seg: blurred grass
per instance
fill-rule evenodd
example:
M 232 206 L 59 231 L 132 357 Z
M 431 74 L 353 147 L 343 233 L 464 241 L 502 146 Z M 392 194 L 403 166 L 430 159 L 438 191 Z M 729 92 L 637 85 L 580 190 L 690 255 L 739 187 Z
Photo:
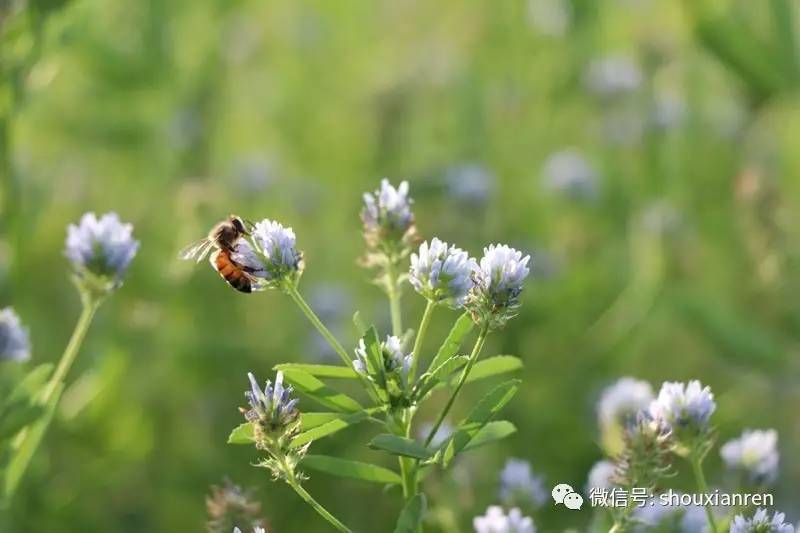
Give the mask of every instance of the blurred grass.
M 711 385 L 720 400 L 716 421 L 723 439 L 747 427 L 777 427 L 784 457 L 776 505 L 796 521 L 800 468 L 792 454 L 800 440 L 798 417 L 798 206 L 800 202 L 795 5 L 787 1 L 660 2 L 641 0 L 547 2 L 571 7 L 571 22 L 561 35 L 531 14 L 543 0 L 496 2 L 221 2 L 210 0 L 119 3 L 76 0 L 47 16 L 37 59 L 21 79 L 23 97 L 3 116 L 13 173 L 5 168 L 0 294 L 30 325 L 37 363 L 58 357 L 79 310 L 61 253 L 66 225 L 88 210 L 115 210 L 134 223 L 142 246 L 123 289 L 102 308 L 79 357 L 62 408 L 22 487 L 14 520 L 17 531 L 195 531 L 203 529 L 207 488 L 227 476 L 258 491 L 275 531 L 325 531 L 286 487 L 251 466 L 255 451 L 224 444 L 229 431 L 238 421 L 247 370 L 265 375 L 274 363 L 318 358 L 314 334 L 288 299 L 275 292 L 244 298 L 224 286 L 212 270 L 175 261 L 177 250 L 231 211 L 252 219 L 273 217 L 294 228 L 309 264 L 302 284 L 307 292 L 334 287 L 349 300 L 330 316 L 347 347 L 356 339 L 349 318 L 357 308 L 385 329 L 389 310 L 354 262 L 361 252 L 358 215 L 361 192 L 375 188 L 381 176 L 410 180 L 421 234 L 456 242 L 476 254 L 489 241 L 505 241 L 534 253 L 535 272 L 520 317 L 490 340 L 485 353 L 517 353 L 525 359 L 524 387 L 506 411 L 520 432 L 504 444 L 480 451 L 459 467 L 458 482 L 431 478 L 430 485 L 462 529 L 495 498 L 498 471 L 507 456 L 527 458 L 548 481 L 582 486 L 591 463 L 600 458 L 593 404 L 603 386 L 622 374 L 660 381 L 697 378 Z M 385 531 L 398 511 L 396 501 L 371 488 L 315 475 L 308 484 L 318 498 L 358 531 Z M 571 145 L 584 154 L 598 172 L 600 193 L 594 201 L 578 202 L 542 186 L 542 166 L 549 155 Z M 587 65 L 609 54 L 627 55 L 642 72 L 642 85 L 630 93 L 608 101 L 586 91 Z M 489 194 L 480 201 L 458 199 L 447 186 L 448 170 L 476 164 L 488 174 Z M 381 460 L 366 448 L 367 429 L 356 429 L 314 446 L 314 452 Z M 587 525 L 590 513 L 564 513 L 547 506 L 534 514 L 542 532 Z M 664 128 L 651 121 L 660 94 L 676 94 L 684 108 L 680 120 Z M 2 59 L 8 66 L 33 45 L 9 30 L 20 14 L 4 19 Z M 456 314 L 435 316 L 429 338 L 443 337 Z M 407 324 L 421 313 L 422 301 L 406 293 Z M 674 214 L 674 223 L 658 223 L 661 206 Z

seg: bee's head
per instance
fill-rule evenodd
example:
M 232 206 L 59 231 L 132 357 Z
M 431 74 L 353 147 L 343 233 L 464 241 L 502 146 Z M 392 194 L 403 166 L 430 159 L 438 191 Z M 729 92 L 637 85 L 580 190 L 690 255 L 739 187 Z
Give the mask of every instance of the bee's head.
M 239 216 L 235 215 L 230 215 L 229 220 L 236 230 L 242 234 L 247 235 L 251 235 L 247 230 L 243 221 Z

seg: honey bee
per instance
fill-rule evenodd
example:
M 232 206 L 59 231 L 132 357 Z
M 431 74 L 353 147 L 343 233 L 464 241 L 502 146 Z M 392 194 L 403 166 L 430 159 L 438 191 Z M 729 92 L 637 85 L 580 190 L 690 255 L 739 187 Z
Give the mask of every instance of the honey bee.
M 179 257 L 185 260 L 196 260 L 199 264 L 212 249 L 213 251 L 209 258 L 211 264 L 231 287 L 238 291 L 245 293 L 251 293 L 259 284 L 258 278 L 252 274 L 257 270 L 232 258 L 242 237 L 250 235 L 248 228 L 253 225 L 236 215 L 230 215 L 227 219 L 215 225 L 211 230 L 206 238 L 199 240 L 188 245 L 180 252 Z

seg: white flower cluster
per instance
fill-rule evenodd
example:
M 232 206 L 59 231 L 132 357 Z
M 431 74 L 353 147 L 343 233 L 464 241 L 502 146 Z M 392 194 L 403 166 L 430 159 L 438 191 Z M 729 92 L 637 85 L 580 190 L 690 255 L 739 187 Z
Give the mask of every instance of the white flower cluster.
M 420 247 L 418 253 L 411 254 L 411 265 L 409 273 L 409 280 L 416 291 L 431 301 L 445 304 L 452 308 L 462 307 L 470 291 L 474 285 L 473 274 L 477 268 L 477 262 L 468 256 L 467 252 L 434 237 L 430 242 L 424 242 Z
M 372 193 L 367 193 L 363 195 L 364 206 L 361 213 L 361 218 L 366 232 L 373 234 L 385 234 L 402 237 L 408 229 L 412 226 L 414 218 L 411 209 L 412 200 L 408 197 L 409 187 L 408 181 L 402 181 L 397 189 L 386 179 L 382 179 L 380 189 Z
M 785 516 L 783 513 L 777 512 L 771 517 L 766 509 L 759 508 L 751 518 L 747 518 L 742 515 L 736 515 L 731 523 L 729 533 L 794 533 L 795 529 L 793 525 L 784 522 Z
M 703 433 L 708 429 L 710 417 L 717 407 L 709 386 L 704 387 L 699 381 L 694 380 L 686 384 L 678 382 L 664 382 L 657 397 L 650 406 L 650 414 L 656 419 L 664 422 L 677 433 L 683 430 L 691 430 L 696 433 Z
M 263 278 L 268 282 L 278 282 L 296 273 L 302 269 L 302 255 L 296 249 L 296 237 L 292 228 L 287 228 L 275 221 L 265 219 L 255 224 L 251 238 L 260 257 L 253 256 L 246 248 L 237 247 L 237 251 L 240 255 L 235 256 L 234 260 L 241 261 L 245 264 L 255 268 L 255 275 Z
M 729 441 L 721 447 L 720 454 L 727 468 L 734 471 L 744 473 L 750 483 L 757 485 L 768 485 L 774 483 L 778 476 L 779 456 L 777 448 L 778 434 L 773 428 L 769 430 L 745 430 L 739 438 Z
M 534 524 L 532 518 L 523 516 L 519 508 L 513 508 L 506 514 L 501 506 L 489 506 L 485 515 L 473 518 L 473 526 L 476 533 L 535 533 L 536 529 Z
M 84 278 L 88 275 L 93 276 L 108 283 L 109 288 L 118 287 L 131 262 L 138 250 L 140 243 L 132 237 L 133 226 L 121 222 L 117 214 L 112 212 L 103 215 L 98 219 L 94 213 L 87 213 L 83 215 L 78 225 L 69 224 L 66 242 L 65 254 L 72 264 L 79 277 Z

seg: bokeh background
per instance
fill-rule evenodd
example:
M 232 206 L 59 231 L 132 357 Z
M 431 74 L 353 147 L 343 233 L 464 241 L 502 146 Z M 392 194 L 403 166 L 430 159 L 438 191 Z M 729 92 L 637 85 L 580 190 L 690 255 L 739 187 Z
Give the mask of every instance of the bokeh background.
M 71 375 L 63 403 L 15 501 L 15 532 L 160 532 L 204 530 L 206 494 L 225 477 L 256 490 L 274 532 L 327 530 L 285 485 L 271 483 L 250 447 L 225 445 L 228 433 L 239 421 L 247 370 L 266 376 L 277 361 L 324 361 L 332 355 L 287 297 L 273 291 L 250 296 L 233 293 L 210 268 L 176 261 L 177 251 L 231 211 L 251 219 L 274 218 L 294 228 L 308 264 L 301 288 L 348 347 L 356 341 L 350 318 L 356 309 L 385 329 L 389 318 L 385 301 L 355 262 L 363 249 L 358 216 L 361 192 L 377 188 L 380 177 L 410 181 L 420 233 L 458 243 L 478 255 L 484 244 L 501 240 L 533 254 L 534 270 L 519 317 L 491 339 L 485 353 L 511 353 L 524 358 L 524 388 L 504 412 L 520 429 L 509 441 L 474 452 L 450 479 L 433 475 L 427 488 L 438 498 L 430 531 L 468 531 L 471 517 L 497 501 L 498 471 L 509 456 L 529 460 L 549 486 L 562 481 L 583 487 L 590 465 L 601 458 L 594 404 L 602 388 L 625 374 L 653 382 L 699 378 L 716 392 L 718 411 L 713 418 L 723 440 L 747 428 L 777 427 L 783 456 L 775 506 L 800 520 L 799 406 L 800 390 L 798 241 L 800 196 L 797 5 L 789 0 L 700 0 L 681 2 L 650 0 L 359 1 L 13 0 L 0 3 L 2 230 L 0 297 L 30 326 L 36 363 L 58 359 L 80 309 L 62 253 L 66 225 L 86 211 L 118 211 L 142 243 L 123 288 L 101 308 Z M 357 531 L 391 531 L 399 500 L 372 487 L 315 474 L 308 490 Z M 314 445 L 315 452 L 380 461 L 382 456 L 365 448 L 372 429 L 363 426 Z M 541 532 L 587 527 L 591 511 L 567 512 L 549 505 L 532 512 Z M 432 351 L 457 315 L 443 311 L 435 316 L 428 342 Z M 416 324 L 424 302 L 408 289 L 404 298 L 407 324 Z M 716 450 L 707 463 L 712 484 L 722 478 Z M 470 388 L 458 413 L 491 384 Z M 673 485 L 689 487 L 683 470 Z

